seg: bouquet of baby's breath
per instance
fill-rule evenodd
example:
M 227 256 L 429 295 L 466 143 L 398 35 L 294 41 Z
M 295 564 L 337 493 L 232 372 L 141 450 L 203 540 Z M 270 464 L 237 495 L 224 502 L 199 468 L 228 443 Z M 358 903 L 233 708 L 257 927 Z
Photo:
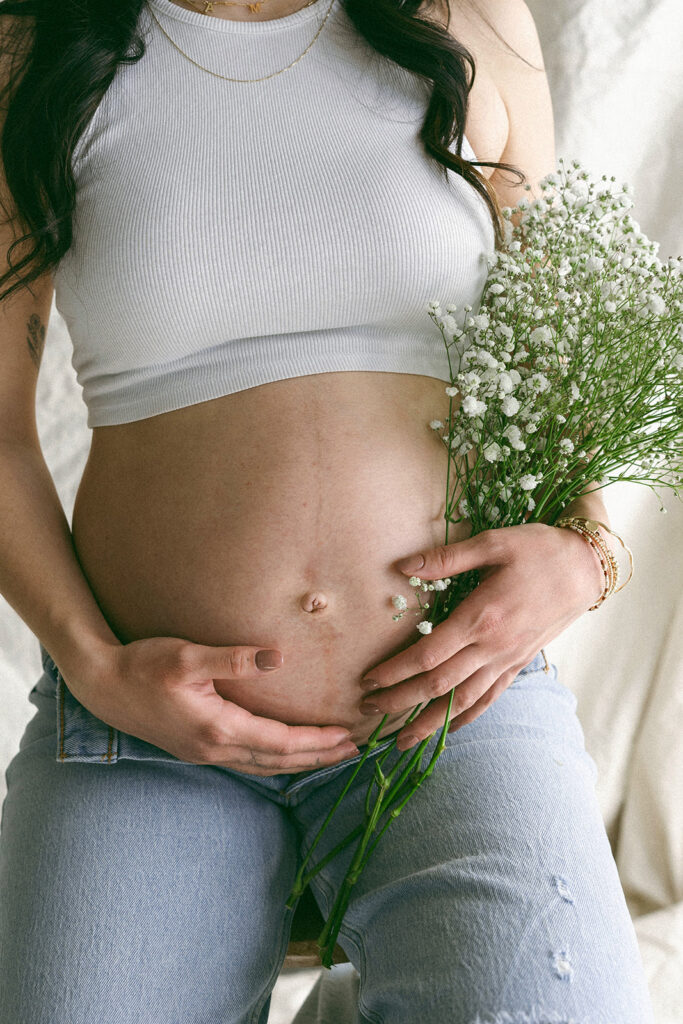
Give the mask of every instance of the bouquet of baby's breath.
M 680 259 L 658 260 L 657 245 L 646 238 L 630 215 L 632 189 L 611 179 L 592 180 L 576 160 L 568 167 L 561 160 L 559 170 L 540 182 L 540 196 L 504 210 L 505 243 L 489 258 L 489 272 L 478 310 L 448 305 L 444 316 L 437 300 L 426 308 L 446 343 L 450 375 L 448 424 L 435 419 L 428 424 L 448 450 L 445 544 L 450 522 L 470 521 L 472 535 L 490 528 L 540 521 L 551 524 L 592 483 L 601 488 L 619 480 L 672 488 L 678 498 L 683 479 L 683 280 Z M 423 752 L 434 734 L 403 754 L 386 775 L 381 768 L 394 744 L 375 759 L 374 777 L 367 791 L 364 821 L 307 873 L 307 864 L 331 818 L 365 760 L 378 745 L 386 714 L 308 852 L 286 905 L 293 906 L 312 877 L 348 844 L 359 839 L 352 861 L 318 943 L 323 964 L 331 967 L 333 947 L 354 885 L 382 834 L 431 771 L 444 747 L 454 691 L 430 762 L 422 769 Z M 417 597 L 420 633 L 430 633 L 479 582 L 477 569 L 429 583 L 414 575 L 409 581 Z M 400 620 L 409 605 L 404 594 L 391 598 Z M 421 603 L 419 593 L 428 593 L 434 600 Z M 419 704 L 410 714 L 409 722 L 424 708 Z

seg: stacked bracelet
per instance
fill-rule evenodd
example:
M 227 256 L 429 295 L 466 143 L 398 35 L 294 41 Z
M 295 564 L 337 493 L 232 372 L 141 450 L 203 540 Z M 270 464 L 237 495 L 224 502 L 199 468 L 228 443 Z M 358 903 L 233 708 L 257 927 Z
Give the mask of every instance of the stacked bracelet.
M 571 529 L 583 536 L 596 552 L 601 563 L 604 580 L 603 592 L 597 602 L 590 607 L 590 611 L 597 609 L 606 598 L 622 589 L 629 581 L 633 574 L 633 560 L 632 553 L 620 536 L 602 522 L 577 516 L 566 516 L 557 520 L 553 525 Z M 619 580 L 619 568 L 614 554 L 599 532 L 599 527 L 603 527 L 607 532 L 615 536 L 620 542 L 629 556 L 630 564 L 630 573 L 625 582 L 617 589 L 617 584 Z

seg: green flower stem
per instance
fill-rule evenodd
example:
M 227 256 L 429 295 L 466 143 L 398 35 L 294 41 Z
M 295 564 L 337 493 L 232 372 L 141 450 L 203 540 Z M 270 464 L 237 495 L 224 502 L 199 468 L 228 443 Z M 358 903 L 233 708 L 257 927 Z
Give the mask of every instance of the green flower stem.
M 362 867 L 367 859 L 364 855 L 365 850 L 379 819 L 386 809 L 387 802 L 386 793 L 390 785 L 390 779 L 395 773 L 395 768 L 390 775 L 384 775 L 380 770 L 376 775 L 379 787 L 379 792 L 373 809 L 366 823 L 365 831 L 333 905 L 322 933 L 318 939 L 323 966 L 330 966 L 332 954 L 336 940 L 350 897 L 351 890 L 361 873 Z M 414 762 L 422 755 L 419 749 L 414 752 L 410 761 Z M 412 770 L 413 764 L 408 766 L 407 772 Z M 392 792 L 396 792 L 400 784 L 397 784 Z M 430 740 L 425 740 L 423 746 Z M 403 753 L 409 755 L 409 750 Z
M 391 823 L 396 818 L 415 791 L 432 772 L 437 761 L 445 746 L 447 730 L 450 720 L 454 691 L 451 690 L 445 721 L 439 739 L 428 764 L 424 772 L 419 773 L 416 780 L 408 793 L 404 796 L 399 792 L 396 797 L 401 801 L 396 807 L 391 808 L 389 817 L 368 849 L 360 868 L 359 873 L 363 870 L 364 866 L 380 839 Z M 422 752 L 431 739 L 432 735 L 421 743 L 420 760 L 422 756 Z M 392 800 L 392 795 L 388 793 L 385 803 L 391 806 Z
M 320 860 L 316 866 L 304 875 L 301 885 L 302 892 L 309 883 L 311 879 L 331 861 L 343 849 L 363 833 L 365 825 L 361 824 L 354 829 Z
M 391 786 L 395 776 L 401 765 L 401 761 L 406 757 L 409 761 L 404 767 L 397 781 L 387 793 L 385 803 L 389 803 L 397 796 L 415 768 L 422 756 L 423 751 L 430 740 L 432 736 L 429 736 L 413 748 L 410 748 L 402 753 L 401 757 L 390 773 L 387 777 L 388 786 Z
M 350 891 L 358 876 L 355 870 L 360 862 L 381 809 L 383 793 L 387 786 L 386 778 L 380 784 L 380 792 L 363 837 L 355 853 L 349 870 L 344 880 L 327 921 L 318 939 L 323 966 L 330 967 L 333 949 L 339 929 L 350 895 Z
M 388 790 L 389 775 L 379 774 L 378 784 L 380 791 L 363 838 L 357 849 L 350 867 L 343 881 L 324 928 L 318 939 L 322 965 L 326 967 L 331 967 L 334 947 L 349 902 L 352 889 L 363 871 L 369 858 L 381 837 L 422 783 L 432 772 L 437 760 L 445 746 L 445 740 L 451 712 L 454 693 L 451 689 L 445 720 L 438 742 L 427 767 L 423 772 L 414 772 L 414 766 L 421 761 L 424 750 L 432 738 L 432 733 L 416 747 L 393 789 Z M 370 843 L 371 836 L 382 814 L 389 809 L 389 816 L 372 843 Z M 406 780 L 412 773 L 414 781 L 406 793 L 401 792 Z M 391 806 L 398 800 L 398 806 Z M 395 775 L 396 767 L 390 774 Z
M 293 907 L 305 889 L 304 874 L 306 866 L 343 798 L 348 791 L 355 778 L 370 754 L 379 744 L 378 736 L 388 716 L 387 712 L 369 738 L 366 749 L 338 798 L 328 814 L 321 828 L 314 839 L 297 873 L 293 887 L 286 901 L 286 907 Z
M 359 835 L 363 826 L 359 826 L 341 840 L 334 849 L 328 853 L 321 863 L 309 873 L 305 873 L 305 868 L 343 798 L 346 794 L 356 776 L 371 753 L 381 742 L 378 737 L 389 714 L 382 717 L 382 719 L 369 738 L 366 749 L 337 800 L 331 809 L 311 845 L 297 873 L 293 887 L 286 901 L 286 906 L 291 908 L 295 905 L 312 877 L 339 852 L 355 838 Z M 422 705 L 418 704 L 411 712 L 407 719 L 405 724 L 410 723 L 420 711 Z M 378 762 L 383 762 L 394 747 L 391 743 L 386 751 L 379 755 Z M 366 818 L 369 812 L 367 811 L 369 795 L 366 799 Z M 372 779 L 368 789 L 370 795 L 372 788 Z

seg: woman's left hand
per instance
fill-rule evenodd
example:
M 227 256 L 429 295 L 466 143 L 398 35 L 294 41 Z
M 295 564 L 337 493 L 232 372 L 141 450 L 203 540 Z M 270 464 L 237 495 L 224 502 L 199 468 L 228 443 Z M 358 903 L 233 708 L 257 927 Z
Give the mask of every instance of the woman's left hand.
M 377 684 L 369 687 L 360 708 L 372 703 L 380 714 L 401 712 L 428 701 L 433 702 L 399 733 L 398 749 L 408 749 L 443 726 L 451 690 L 455 687 L 449 732 L 477 718 L 511 684 L 520 669 L 529 663 L 539 650 L 585 612 L 601 595 L 603 576 L 599 559 L 585 539 L 574 531 L 539 523 L 488 529 L 468 538 L 423 552 L 424 564 L 419 565 L 419 555 L 395 564 L 404 574 L 426 580 L 448 577 L 476 568 L 480 569 L 480 583 L 444 620 L 412 645 L 368 672 L 361 686 L 365 691 L 369 678 Z

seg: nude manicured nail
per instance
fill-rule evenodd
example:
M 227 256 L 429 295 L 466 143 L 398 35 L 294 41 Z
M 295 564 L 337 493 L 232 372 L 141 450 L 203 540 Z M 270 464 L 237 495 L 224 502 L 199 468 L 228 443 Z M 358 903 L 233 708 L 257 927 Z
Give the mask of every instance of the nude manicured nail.
M 396 745 L 397 749 L 404 751 L 410 748 L 419 742 L 419 738 L 414 735 L 411 734 L 399 737 L 396 741 Z
M 360 687 L 362 691 L 367 692 L 378 688 L 380 684 L 378 681 L 370 678 L 361 680 Z
M 282 655 L 280 651 L 265 649 L 257 651 L 255 658 L 255 662 L 257 667 L 262 670 L 272 670 L 280 667 L 282 663 Z
M 379 713 L 380 711 L 379 707 L 374 704 L 370 703 L 362 703 L 359 708 L 361 713 L 365 715 L 370 715 Z

